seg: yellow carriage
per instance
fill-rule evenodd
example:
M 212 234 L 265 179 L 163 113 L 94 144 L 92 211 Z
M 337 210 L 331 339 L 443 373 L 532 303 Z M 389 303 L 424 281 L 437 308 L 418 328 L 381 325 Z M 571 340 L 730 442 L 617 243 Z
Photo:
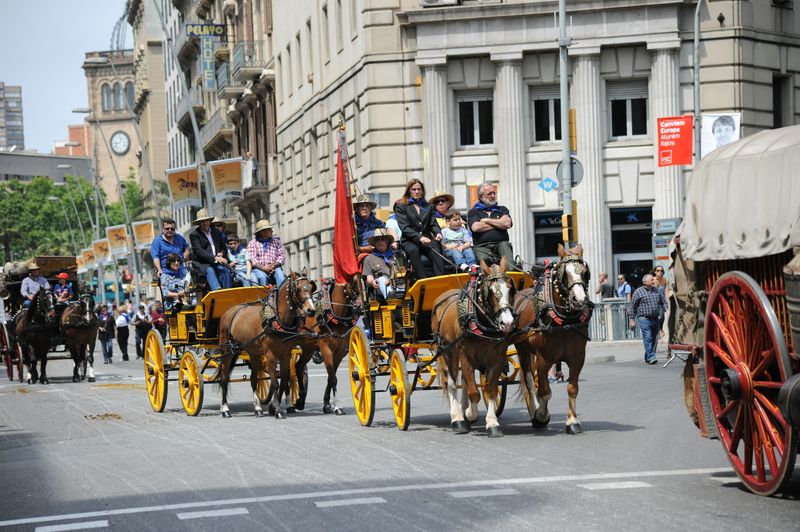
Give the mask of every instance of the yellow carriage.
M 165 341 L 157 330 L 151 329 L 146 337 L 144 351 L 144 366 L 148 398 L 154 411 L 162 412 L 166 405 L 169 382 L 177 382 L 182 406 L 188 415 L 197 416 L 202 408 L 205 384 L 216 382 L 216 374 L 219 363 L 219 322 L 222 315 L 233 305 L 266 299 L 270 289 L 262 286 L 253 286 L 218 290 L 207 293 L 197 305 L 166 314 L 169 339 Z M 238 375 L 232 375 L 231 382 L 258 380 L 256 391 L 261 401 L 265 403 L 269 389 L 268 376 L 263 370 L 258 376 L 248 372 Z M 249 367 L 249 355 L 243 350 L 235 366 Z M 295 397 L 298 392 L 297 379 L 293 372 L 291 390 Z M 292 370 L 300 350 L 293 352 Z
M 371 333 L 371 339 L 367 338 L 363 330 L 357 327 L 351 331 L 349 349 L 349 379 L 356 413 L 361 425 L 370 426 L 374 417 L 376 392 L 389 392 L 396 422 L 399 430 L 407 430 L 410 418 L 411 395 L 417 389 L 441 389 L 436 383 L 437 372 L 435 363 L 438 346 L 431 330 L 431 316 L 434 303 L 441 294 L 452 289 L 462 289 L 469 281 L 469 274 L 463 273 L 418 279 L 406 292 L 383 302 L 371 297 L 365 309 L 365 323 Z M 509 385 L 518 383 L 519 367 L 513 345 L 508 352 L 508 363 L 500 384 L 500 397 L 496 415 L 502 413 Z M 507 272 L 519 290 L 533 286 L 533 277 L 523 272 Z M 378 390 L 377 379 L 388 375 L 388 383 Z M 482 373 L 480 388 L 484 389 L 485 377 Z

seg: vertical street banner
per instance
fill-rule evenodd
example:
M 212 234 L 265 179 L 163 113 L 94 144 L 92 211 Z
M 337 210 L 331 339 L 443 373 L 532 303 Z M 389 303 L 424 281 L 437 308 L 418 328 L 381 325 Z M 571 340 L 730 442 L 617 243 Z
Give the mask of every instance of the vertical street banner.
M 657 167 L 684 165 L 691 165 L 693 161 L 693 115 L 666 117 L 657 119 L 658 135 L 657 158 Z
M 106 227 L 106 234 L 109 245 L 109 252 L 115 256 L 120 257 L 128 254 L 128 238 L 127 227 L 124 225 L 118 225 L 114 226 Z
M 151 220 L 144 220 L 142 221 L 132 222 L 133 237 L 136 249 L 149 249 L 151 244 L 155 237 L 155 231 L 153 223 Z
M 345 283 L 359 272 L 354 241 L 355 230 L 349 174 L 347 163 L 347 146 L 344 125 L 338 129 L 338 138 L 336 180 L 335 220 L 333 234 L 333 251 L 334 275 L 336 283 Z
M 242 198 L 242 157 L 215 161 L 210 161 L 207 163 L 211 174 L 214 193 L 214 201 L 221 201 L 226 198 Z
M 215 64 L 214 49 L 215 37 L 208 35 L 204 35 L 200 37 L 200 57 L 203 86 L 204 92 L 216 92 Z
M 97 267 L 95 260 L 94 252 L 92 248 L 86 248 L 81 250 L 81 254 L 84 264 L 87 269 L 93 269 Z
M 720 147 L 740 139 L 741 113 L 724 113 L 712 114 L 706 113 L 702 115 L 701 130 L 701 157 L 705 157 L 709 153 Z
M 183 207 L 201 207 L 202 203 L 200 191 L 198 166 L 196 164 L 188 166 L 166 170 L 167 182 L 173 209 L 177 210 Z
M 92 240 L 92 249 L 94 254 L 95 260 L 97 265 L 102 265 L 108 262 L 110 258 L 110 248 L 108 239 L 102 239 L 98 240 Z
M 77 264 L 76 273 L 80 274 L 85 273 L 87 270 L 84 260 L 82 255 L 78 255 L 77 257 L 76 255 L 76 266 Z

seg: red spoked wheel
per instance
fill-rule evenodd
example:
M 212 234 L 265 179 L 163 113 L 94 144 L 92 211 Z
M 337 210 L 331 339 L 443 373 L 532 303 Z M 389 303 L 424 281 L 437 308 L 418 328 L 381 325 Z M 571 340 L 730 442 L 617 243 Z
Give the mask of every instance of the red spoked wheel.
M 718 279 L 710 295 L 705 319 L 704 358 L 709 399 L 723 447 L 738 476 L 752 492 L 767 496 L 777 492 L 791 476 L 795 462 L 797 438 L 796 430 L 784 418 L 779 409 L 778 394 L 782 385 L 791 375 L 790 360 L 780 324 L 766 295 L 754 279 L 743 272 L 729 272 Z

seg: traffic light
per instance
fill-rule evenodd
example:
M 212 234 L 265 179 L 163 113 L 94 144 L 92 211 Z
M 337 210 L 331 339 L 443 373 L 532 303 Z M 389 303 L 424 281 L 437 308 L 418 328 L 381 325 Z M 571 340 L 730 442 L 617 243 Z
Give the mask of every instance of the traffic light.
M 576 200 L 572 200 L 572 214 L 562 214 L 562 239 L 565 243 L 576 242 L 578 241 L 578 233 L 577 229 L 578 225 L 577 216 L 577 204 Z

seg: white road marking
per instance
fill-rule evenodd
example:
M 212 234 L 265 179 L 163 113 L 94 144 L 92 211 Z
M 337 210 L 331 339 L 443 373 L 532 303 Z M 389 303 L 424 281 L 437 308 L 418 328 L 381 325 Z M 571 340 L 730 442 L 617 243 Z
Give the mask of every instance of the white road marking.
M 248 508 L 239 507 L 237 508 L 221 509 L 215 510 L 192 512 L 185 512 L 176 514 L 179 520 L 184 520 L 213 517 L 217 517 L 249 514 Z
M 597 481 L 601 480 L 700 475 L 710 475 L 730 472 L 730 468 L 707 468 L 703 469 L 690 469 L 605 473 L 574 475 L 562 475 L 539 477 L 515 478 L 502 480 L 494 479 L 443 483 L 413 484 L 311 492 L 306 492 L 212 501 L 201 501 L 152 506 L 144 506 L 76 513 L 23 518 L 0 521 L 0 527 L 78 519 L 114 516 L 198 508 L 208 508 L 270 502 L 316 499 L 327 497 L 336 497 L 412 491 L 413 490 L 451 490 L 486 487 L 566 482 Z
M 712 480 L 717 482 L 722 483 L 734 482 L 739 480 L 739 477 L 735 476 L 712 476 L 707 479 Z
M 495 496 L 514 495 L 519 493 L 518 491 L 512 488 L 498 488 L 500 489 L 476 490 L 453 492 L 446 493 L 451 497 L 456 498 L 490 497 Z
M 82 522 L 72 523 L 60 525 L 53 525 L 41 527 L 36 527 L 35 532 L 54 532 L 75 530 L 79 530 L 103 528 L 107 528 L 110 523 L 106 520 L 98 520 L 100 521 Z
M 600 490 L 623 489 L 641 488 L 652 487 L 652 485 L 645 482 L 637 481 L 621 481 L 619 482 L 596 483 L 584 484 L 579 484 L 576 486 L 590 490 Z
M 370 497 L 368 498 L 358 498 L 323 501 L 316 501 L 315 505 L 320 508 L 338 507 L 345 506 L 356 505 L 377 504 L 386 503 L 387 501 L 381 497 Z

